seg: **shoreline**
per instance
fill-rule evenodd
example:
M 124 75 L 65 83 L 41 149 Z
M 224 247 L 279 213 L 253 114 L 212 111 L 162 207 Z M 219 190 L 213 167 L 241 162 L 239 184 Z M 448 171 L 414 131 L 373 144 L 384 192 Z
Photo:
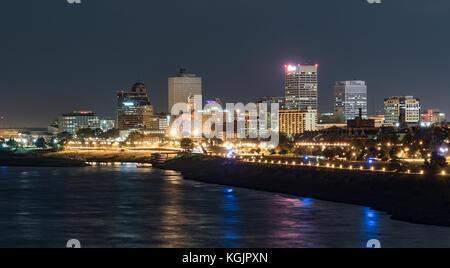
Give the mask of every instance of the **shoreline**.
M 154 167 L 181 172 L 185 179 L 227 186 L 244 188 L 275 193 L 287 194 L 300 197 L 370 207 L 375 210 L 387 213 L 393 219 L 418 224 L 432 225 L 450 227 L 450 182 L 444 179 L 433 180 L 425 176 L 402 174 L 380 174 L 361 171 L 332 170 L 334 171 L 320 170 L 313 167 L 265 166 L 254 163 L 244 163 L 229 159 L 222 159 L 207 157 L 191 157 L 170 160 L 164 165 Z
M 22 154 L 6 153 L 2 153 L 0 156 L 0 166 L 7 167 L 82 167 L 89 166 L 82 160 L 61 158 L 50 156 L 45 156 L 41 154 Z
M 87 151 L 65 150 L 60 152 L 51 152 L 45 151 L 25 153 L 0 152 L 0 166 L 19 167 L 82 167 L 89 166 L 88 162 L 95 162 L 112 163 L 117 162 L 146 164 L 150 163 L 151 159 L 150 155 L 147 151 L 142 152 L 138 151 L 127 152 L 107 151 Z

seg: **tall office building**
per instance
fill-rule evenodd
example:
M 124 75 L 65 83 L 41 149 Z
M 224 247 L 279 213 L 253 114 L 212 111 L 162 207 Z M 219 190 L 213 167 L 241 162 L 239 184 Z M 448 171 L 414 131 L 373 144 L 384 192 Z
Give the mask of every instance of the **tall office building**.
M 144 84 L 139 82 L 132 86 L 131 91 L 119 91 L 117 95 L 118 99 L 118 126 L 119 130 L 134 130 L 132 129 L 140 130 L 149 128 L 150 121 L 153 114 L 153 107 L 150 101 L 147 90 Z
M 305 109 L 309 107 L 313 110 L 318 110 L 318 65 L 302 65 L 285 65 L 285 77 L 286 109 L 289 110 L 296 110 Z
M 97 129 L 101 127 L 101 123 L 99 117 L 91 111 L 72 111 L 74 112 L 64 114 L 58 118 L 58 131 L 62 133 L 63 132 L 67 132 L 71 134 L 75 134 L 78 130 L 86 128 Z
M 367 119 L 368 110 L 368 106 L 367 87 L 365 81 L 340 81 L 336 83 L 334 88 L 335 100 L 335 110 L 342 109 L 347 120 L 353 120 L 359 116 L 360 109 L 362 109 L 362 117 Z
M 420 100 L 411 96 L 395 96 L 385 99 L 385 122 L 392 125 L 399 126 L 403 124 L 411 124 L 415 125 L 420 123 L 421 115 L 420 110 L 421 112 Z
M 179 73 L 177 77 L 173 77 L 169 78 L 168 85 L 168 96 L 169 114 L 171 111 L 174 104 L 181 103 L 187 103 L 190 96 L 202 95 L 202 78 L 194 74 L 188 74 L 185 69 L 181 68 Z

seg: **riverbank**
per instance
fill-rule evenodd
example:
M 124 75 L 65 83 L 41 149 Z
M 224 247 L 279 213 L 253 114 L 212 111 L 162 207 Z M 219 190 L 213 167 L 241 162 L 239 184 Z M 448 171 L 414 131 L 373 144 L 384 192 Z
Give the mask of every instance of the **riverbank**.
M 177 158 L 169 161 L 160 168 L 182 172 L 185 179 L 230 186 L 295 195 L 305 197 L 371 207 L 376 210 L 387 212 L 394 219 L 413 223 L 444 226 L 450 227 L 450 182 L 443 178 L 432 179 L 419 175 L 376 173 L 371 172 L 342 170 L 326 170 L 313 167 L 279 166 L 262 165 L 257 163 L 244 163 L 236 160 L 210 157 L 192 157 L 190 158 Z
M 83 167 L 88 165 L 84 161 L 79 159 L 75 159 L 55 157 L 42 152 L 22 153 L 0 152 L 0 166 L 19 167 Z
M 46 154 L 48 156 L 63 159 L 81 159 L 86 162 L 95 162 L 112 163 L 116 162 L 139 163 L 150 163 L 151 159 L 151 153 L 147 151 L 128 151 L 112 150 L 74 150 L 69 149 L 63 151 Z
M 151 163 L 151 155 L 155 153 L 169 153 L 178 154 L 168 150 L 148 150 L 144 149 L 126 150 L 93 150 L 67 149 L 59 152 L 41 151 L 17 152 L 0 151 L 0 166 L 23 166 L 36 167 L 40 166 L 47 167 L 72 167 L 87 166 L 86 162 L 118 163 L 116 162 L 130 163 L 147 164 Z

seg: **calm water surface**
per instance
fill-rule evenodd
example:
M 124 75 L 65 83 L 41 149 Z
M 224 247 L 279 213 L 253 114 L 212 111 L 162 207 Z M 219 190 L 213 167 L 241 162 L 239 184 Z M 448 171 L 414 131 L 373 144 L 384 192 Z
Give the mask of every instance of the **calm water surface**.
M 450 247 L 450 228 L 410 224 L 392 220 L 386 215 L 368 208 L 236 188 L 231 188 L 183 180 L 179 173 L 150 169 L 138 169 L 132 164 L 110 167 L 64 168 L 22 168 L 0 167 L 0 247 L 65 247 L 67 240 L 75 238 L 81 241 L 83 247 L 313 247 L 363 247 L 369 239 L 378 238 L 385 247 Z

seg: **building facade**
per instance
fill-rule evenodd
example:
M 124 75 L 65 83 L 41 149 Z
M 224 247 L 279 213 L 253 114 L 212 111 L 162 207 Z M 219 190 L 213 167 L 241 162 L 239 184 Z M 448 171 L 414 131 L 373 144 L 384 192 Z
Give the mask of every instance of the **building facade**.
M 168 114 L 156 114 L 158 115 L 153 115 L 150 120 L 150 125 L 148 130 L 148 134 L 153 135 L 166 135 L 169 128 L 171 120 L 171 116 Z
M 389 126 L 385 123 L 385 116 L 384 114 L 382 115 L 370 115 L 369 114 L 368 119 L 374 120 L 375 122 L 375 127 L 380 128 L 385 126 Z
M 446 122 L 446 114 L 442 112 L 438 109 L 428 109 L 426 113 L 422 113 L 421 116 L 421 123 L 425 126 L 430 126 L 434 124 L 439 124 L 445 122 Z
M 410 124 L 415 125 L 420 123 L 421 117 L 421 112 L 420 99 L 415 98 L 412 96 L 395 96 L 385 99 L 384 108 L 385 106 L 385 122 L 394 126 L 398 126 L 406 124 Z
M 58 122 L 58 130 L 60 133 L 67 132 L 71 134 L 75 134 L 80 129 L 87 128 L 96 129 L 100 128 L 101 124 L 99 117 L 91 111 L 73 111 L 73 112 L 65 114 L 59 117 Z
M 173 105 L 180 103 L 187 103 L 190 96 L 202 95 L 202 78 L 194 74 L 188 74 L 185 69 L 180 69 L 180 72 L 177 77 L 173 77 L 169 78 L 168 83 L 168 105 L 169 113 L 171 113 Z
M 304 133 L 305 129 L 304 125 L 305 119 L 305 112 L 302 110 L 280 110 L 279 113 L 279 132 L 286 135 L 291 136 L 300 134 Z
M 285 78 L 286 110 L 298 110 L 305 109 L 309 107 L 313 110 L 318 110 L 318 65 L 285 65 Z
M 346 120 L 353 120 L 359 116 L 359 109 L 362 109 L 362 117 L 367 119 L 368 109 L 368 102 L 367 87 L 365 81 L 358 81 L 340 81 L 336 82 L 334 89 L 335 101 L 335 110 L 342 109 L 344 113 Z
M 150 120 L 153 113 L 153 107 L 150 101 L 147 90 L 144 84 L 139 82 L 132 86 L 131 91 L 120 91 L 117 93 L 118 103 L 117 113 L 118 119 L 118 129 L 121 130 L 133 130 L 131 129 L 141 130 L 149 128 Z
M 313 110 L 310 108 L 308 108 L 308 109 L 304 111 L 304 131 L 316 131 L 318 130 L 317 126 L 318 118 L 318 112 L 317 110 Z

